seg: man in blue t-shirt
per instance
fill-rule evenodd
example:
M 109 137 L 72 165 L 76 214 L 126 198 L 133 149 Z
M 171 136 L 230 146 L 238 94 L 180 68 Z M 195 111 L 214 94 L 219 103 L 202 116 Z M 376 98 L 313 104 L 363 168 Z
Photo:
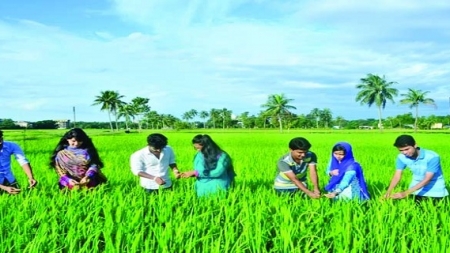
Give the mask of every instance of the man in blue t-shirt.
M 396 160 L 396 171 L 392 179 L 386 194 L 385 198 L 402 199 L 413 193 L 415 199 L 418 201 L 425 199 L 431 199 L 438 200 L 443 198 L 449 194 L 445 186 L 445 181 L 442 172 L 440 158 L 436 152 L 418 147 L 413 137 L 409 135 L 400 135 L 395 141 L 394 146 L 397 147 L 400 152 Z M 410 185 L 408 190 L 394 194 L 390 194 L 400 180 L 403 172 L 406 167 L 410 169 L 413 175 Z

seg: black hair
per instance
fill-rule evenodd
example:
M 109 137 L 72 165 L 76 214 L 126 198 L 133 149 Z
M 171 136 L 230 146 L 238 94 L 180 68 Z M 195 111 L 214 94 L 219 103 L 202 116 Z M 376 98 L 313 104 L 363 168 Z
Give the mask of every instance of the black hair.
M 397 137 L 394 144 L 393 145 L 398 148 L 410 146 L 415 146 L 416 143 L 414 139 L 411 135 L 401 135 Z
M 332 152 L 339 151 L 343 151 L 345 156 L 346 152 L 346 150 L 344 146 L 340 144 L 336 144 L 334 147 L 333 145 Z
M 148 146 L 150 146 L 156 149 L 163 149 L 168 143 L 168 139 L 164 135 L 157 133 L 152 133 L 154 134 L 150 134 L 147 138 L 147 142 Z
M 69 146 L 68 140 L 74 138 L 78 141 L 83 143 L 81 145 L 79 148 L 86 149 L 90 157 L 90 164 L 95 164 L 100 170 L 104 165 L 99 156 L 97 150 L 94 145 L 90 137 L 80 128 L 73 128 L 64 134 L 58 143 L 52 154 L 50 164 L 51 167 L 55 168 L 55 159 L 58 152 L 64 149 Z
M 3 132 L 4 131 L 0 130 L 0 137 L 3 137 Z
M 293 138 L 289 143 L 289 148 L 292 150 L 308 150 L 310 149 L 312 145 L 309 142 L 309 141 L 302 137 L 295 137 L 297 138 Z

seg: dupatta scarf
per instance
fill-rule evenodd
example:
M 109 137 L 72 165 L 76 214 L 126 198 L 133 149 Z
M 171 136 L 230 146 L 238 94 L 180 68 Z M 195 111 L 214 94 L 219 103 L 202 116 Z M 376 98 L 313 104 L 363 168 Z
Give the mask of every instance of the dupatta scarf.
M 370 196 L 368 192 L 361 165 L 356 161 L 353 155 L 352 148 L 350 144 L 346 142 L 339 142 L 334 145 L 333 149 L 338 145 L 342 146 L 345 151 L 345 155 L 341 162 L 340 162 L 334 157 L 333 153 L 331 154 L 330 171 L 338 169 L 339 173 L 337 176 L 332 176 L 329 182 L 325 187 L 325 191 L 333 191 L 339 184 L 343 178 L 346 171 L 350 170 L 354 170 L 356 173 L 356 177 L 359 183 L 361 189 L 360 193 L 361 199 L 369 199 Z
M 68 147 L 58 152 L 55 161 L 57 173 L 61 176 L 67 174 L 78 181 L 85 176 L 88 169 L 90 165 L 90 159 L 89 155 L 85 149 L 81 149 Z

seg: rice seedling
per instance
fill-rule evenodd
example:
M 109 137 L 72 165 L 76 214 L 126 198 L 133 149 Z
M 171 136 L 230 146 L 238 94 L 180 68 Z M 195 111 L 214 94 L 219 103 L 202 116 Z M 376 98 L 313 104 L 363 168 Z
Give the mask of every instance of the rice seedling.
M 14 162 L 13 170 L 23 190 L 16 196 L 0 194 L 0 231 L 0 252 L 280 252 L 445 252 L 450 246 L 448 200 L 436 205 L 427 202 L 417 205 L 410 199 L 400 201 L 380 200 L 394 172 L 394 161 L 398 151 L 391 145 L 398 133 L 344 132 L 324 132 L 292 131 L 283 134 L 269 131 L 252 132 L 244 131 L 210 131 L 209 133 L 233 159 L 237 174 L 235 187 L 224 197 L 197 198 L 193 189 L 194 179 L 174 180 L 173 190 L 151 195 L 144 192 L 129 167 L 129 156 L 136 150 L 146 145 L 145 138 L 150 132 L 131 134 L 112 134 L 87 130 L 92 137 L 105 164 L 104 172 L 109 182 L 92 191 L 77 191 L 67 192 L 58 190 L 56 173 L 48 167 L 50 154 L 61 135 L 62 131 L 5 132 L 5 139 L 18 142 L 24 149 L 33 167 L 38 184 L 36 189 L 27 189 L 27 181 L 20 167 Z M 335 142 L 344 140 L 353 144 L 355 157 L 362 165 L 372 198 L 368 203 L 360 204 L 355 202 L 333 203 L 325 198 L 313 200 L 299 196 L 292 197 L 276 195 L 272 188 L 277 159 L 288 151 L 287 143 L 292 137 L 303 136 L 313 144 L 312 150 L 317 154 L 320 185 L 324 186 L 328 179 L 325 172 L 332 146 Z M 195 152 L 190 142 L 195 132 L 164 132 L 175 151 L 179 168 L 183 171 L 190 170 Z M 444 133 L 418 133 L 414 135 L 421 146 L 440 153 L 445 177 L 450 181 L 450 157 L 447 151 L 448 135 Z M 405 189 L 409 184 L 410 174 L 406 173 L 398 188 Z

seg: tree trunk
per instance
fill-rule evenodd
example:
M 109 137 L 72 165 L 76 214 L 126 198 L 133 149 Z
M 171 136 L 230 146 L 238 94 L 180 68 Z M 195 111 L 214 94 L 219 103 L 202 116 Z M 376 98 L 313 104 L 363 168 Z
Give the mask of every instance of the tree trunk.
M 282 121 L 281 116 L 278 116 L 278 119 L 280 127 L 280 131 L 282 134 L 283 130 Z
M 380 132 L 383 132 L 382 119 L 382 111 L 381 106 L 382 105 L 378 106 L 379 121 L 378 125 Z
M 417 132 L 417 128 L 418 116 L 418 106 L 416 106 L 416 113 L 415 117 L 414 130 L 415 134 Z
M 108 109 L 108 114 L 111 130 L 112 131 L 114 131 L 111 118 L 111 113 Z

